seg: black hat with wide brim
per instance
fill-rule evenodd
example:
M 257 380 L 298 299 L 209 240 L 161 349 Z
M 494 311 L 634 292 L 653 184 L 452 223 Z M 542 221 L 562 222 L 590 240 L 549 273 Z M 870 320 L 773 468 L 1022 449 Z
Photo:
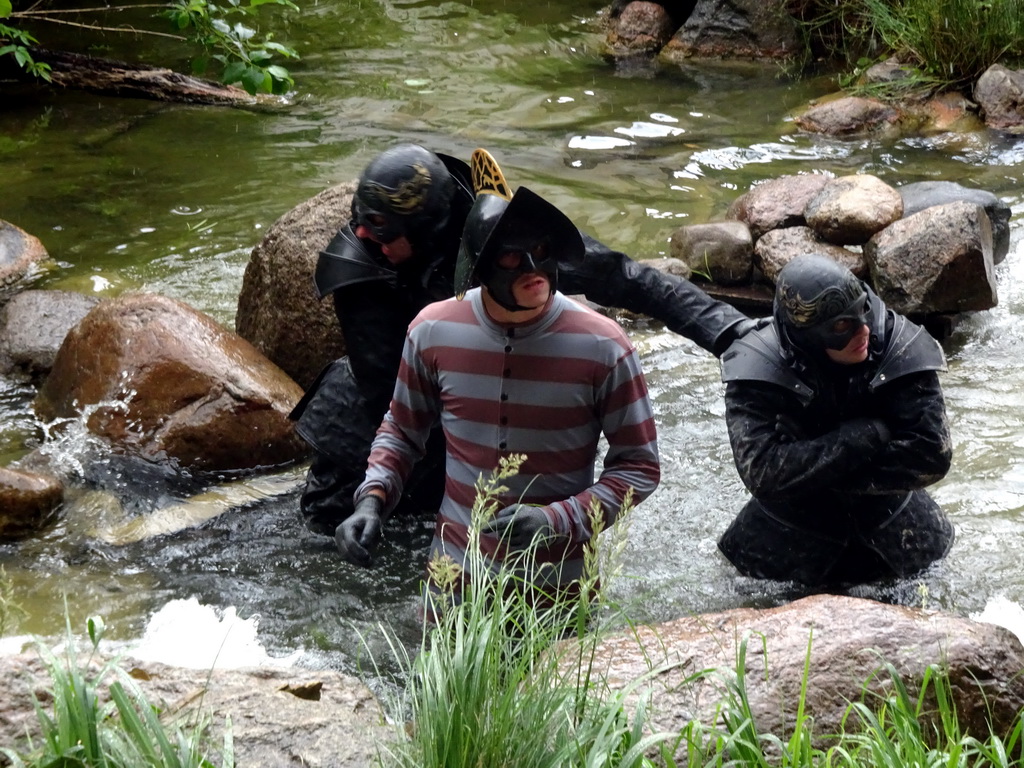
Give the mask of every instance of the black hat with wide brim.
M 478 265 L 496 257 L 509 242 L 522 243 L 525 234 L 548 239 L 551 254 L 556 255 L 559 265 L 574 266 L 583 261 L 584 245 L 580 232 L 570 219 L 555 206 L 527 188 L 521 186 L 509 201 L 493 193 L 479 193 L 467 217 L 456 265 L 454 289 L 460 299 L 473 284 Z

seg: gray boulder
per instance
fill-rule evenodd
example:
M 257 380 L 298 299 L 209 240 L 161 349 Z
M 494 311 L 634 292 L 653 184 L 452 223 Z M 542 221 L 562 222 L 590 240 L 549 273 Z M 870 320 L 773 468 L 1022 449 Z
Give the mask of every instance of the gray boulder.
M 41 380 L 51 369 L 58 350 L 67 334 L 90 310 L 100 299 L 71 291 L 28 290 L 15 295 L 0 311 L 0 373 L 9 374 L 18 371 L 28 374 L 32 379 Z
M 714 282 L 725 285 L 742 284 L 750 281 L 753 270 L 753 245 L 749 228 L 740 220 L 683 226 L 672 234 L 670 245 L 672 256 L 686 263 L 690 271 Z
M 324 366 L 344 354 L 344 341 L 329 297 L 318 302 L 314 288 L 313 277 L 319 252 L 326 247 L 336 232 L 349 221 L 355 184 L 350 182 L 329 188 L 298 205 L 275 222 L 253 250 L 245 270 L 236 313 L 236 331 L 304 388 L 310 385 Z
M 825 184 L 817 195 L 808 202 L 804 215 L 808 225 L 823 240 L 840 245 L 863 244 L 873 235 L 903 216 L 902 198 L 897 190 L 870 174 L 855 174 L 830 180 Z
M 788 12 L 785 0 L 697 0 L 695 7 L 683 25 L 675 34 L 662 51 L 663 55 L 671 61 L 693 57 L 744 57 L 758 59 L 770 58 L 777 59 L 795 54 L 802 46 L 795 20 Z
M 983 113 L 985 122 L 989 127 L 1016 133 L 1024 132 L 1024 71 L 1011 70 L 1000 64 L 993 64 L 981 76 L 975 85 L 973 94 Z
M 863 248 L 875 289 L 890 308 L 905 314 L 954 313 L 990 309 L 997 304 L 997 291 L 993 268 L 991 223 L 983 208 L 972 203 L 961 201 L 943 205 L 933 206 L 893 224 L 873 237 Z
M 903 201 L 904 217 L 910 216 L 932 206 L 955 202 L 960 200 L 982 206 L 988 216 L 992 229 L 993 263 L 998 264 L 1004 260 L 1009 250 L 1011 208 L 994 194 L 986 190 L 965 187 L 954 182 L 946 181 L 927 181 L 907 184 L 898 188 Z

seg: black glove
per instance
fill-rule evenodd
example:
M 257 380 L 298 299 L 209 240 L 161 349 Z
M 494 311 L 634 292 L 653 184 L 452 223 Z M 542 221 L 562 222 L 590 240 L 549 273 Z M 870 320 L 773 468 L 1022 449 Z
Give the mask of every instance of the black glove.
M 358 501 L 351 515 L 338 525 L 335 532 L 335 540 L 339 551 L 344 559 L 356 565 L 369 568 L 372 564 L 372 550 L 380 539 L 382 523 L 381 512 L 385 502 L 377 496 L 371 494 L 365 496 Z
M 797 420 L 790 416 L 785 414 L 777 414 L 776 418 L 775 431 L 780 443 L 791 443 L 807 439 L 806 433 Z
M 508 506 L 498 512 L 496 516 L 483 527 L 482 533 L 496 535 L 514 549 L 522 549 L 528 547 L 539 535 L 541 543 L 555 536 L 555 531 L 548 517 L 548 507 L 516 503 Z

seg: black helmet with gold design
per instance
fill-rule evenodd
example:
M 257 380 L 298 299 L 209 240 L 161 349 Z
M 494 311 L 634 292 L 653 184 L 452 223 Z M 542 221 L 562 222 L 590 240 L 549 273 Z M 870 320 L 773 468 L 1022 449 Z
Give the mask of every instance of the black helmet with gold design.
M 459 191 L 459 180 L 455 177 L 442 157 L 416 144 L 402 144 L 384 151 L 370 162 L 360 177 L 352 206 L 353 228 L 364 226 L 369 229 L 376 241 L 385 244 L 404 236 L 413 244 L 427 240 L 447 224 L 453 198 Z

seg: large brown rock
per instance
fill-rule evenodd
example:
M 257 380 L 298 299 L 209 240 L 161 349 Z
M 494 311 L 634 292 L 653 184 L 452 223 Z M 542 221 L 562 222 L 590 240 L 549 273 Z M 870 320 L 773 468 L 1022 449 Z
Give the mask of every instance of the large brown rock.
M 768 281 L 774 284 L 781 269 L 793 259 L 804 254 L 816 253 L 827 256 L 849 269 L 857 276 L 863 279 L 868 276 L 868 268 L 863 254 L 821 241 L 809 227 L 796 226 L 771 231 L 765 234 L 757 243 L 754 249 L 754 262 Z
M 889 307 L 904 314 L 953 313 L 990 309 L 997 304 L 997 289 L 994 276 L 991 223 L 983 207 L 973 203 L 960 201 L 931 207 L 894 223 L 873 237 L 864 247 L 875 289 Z
M 727 221 L 683 226 L 677 230 L 670 239 L 671 255 L 687 264 L 691 272 L 717 283 L 728 285 L 750 282 L 753 270 L 753 247 L 750 230 L 745 223 L 738 221 Z
M 0 542 L 22 539 L 33 535 L 50 522 L 63 497 L 63 486 L 56 478 L 8 468 L 0 468 Z
M 866 692 L 892 691 L 891 679 L 881 666 L 887 662 L 914 697 L 932 664 L 948 673 L 952 700 L 964 731 L 982 740 L 989 736 L 989 721 L 998 735 L 1004 737 L 1024 705 L 1024 647 L 1008 629 L 947 614 L 830 595 L 816 595 L 774 609 L 740 609 L 683 618 L 655 626 L 635 628 L 600 641 L 593 662 L 593 672 L 615 691 L 623 691 L 641 680 L 645 681 L 629 695 L 651 692 L 652 729 L 679 732 L 691 719 L 713 724 L 722 716 L 718 708 L 730 680 L 734 680 L 741 643 L 746 640 L 744 683 L 757 731 L 783 736 L 792 733 L 806 675 L 805 715 L 813 720 L 813 731 L 822 746 L 841 730 L 848 704 L 862 699 Z M 715 670 L 711 675 L 700 676 L 701 670 Z
M 323 367 L 344 354 L 344 341 L 329 297 L 318 302 L 314 288 L 313 277 L 319 252 L 325 248 L 339 228 L 349 221 L 355 184 L 350 182 L 329 188 L 297 206 L 277 220 L 253 250 L 245 270 L 236 313 L 236 331 L 303 387 L 308 387 Z
M 35 401 L 36 412 L 42 419 L 74 418 L 87 411 L 88 430 L 109 440 L 116 449 L 156 461 L 173 461 L 187 468 L 206 470 L 244 469 L 287 463 L 305 455 L 308 447 L 295 433 L 287 415 L 303 393 L 298 385 L 245 340 L 219 326 L 216 322 L 179 301 L 151 294 L 129 294 L 97 305 L 67 336 Z
M 627 5 L 618 16 L 610 20 L 607 36 L 607 42 L 613 54 L 619 55 L 658 52 L 671 38 L 675 28 L 671 17 L 663 5 L 645 0 L 635 0 Z
M 884 134 L 899 134 L 900 113 L 895 108 L 877 99 L 851 96 L 825 100 L 812 106 L 801 114 L 796 116 L 794 122 L 802 131 L 840 137 Z
M 218 766 L 216 746 L 220 746 L 229 717 L 236 765 L 251 768 L 281 768 L 285 766 L 305 766 L 309 768 L 363 768 L 374 764 L 378 744 L 392 738 L 395 732 L 385 723 L 382 709 L 369 689 L 357 679 L 335 671 L 272 667 L 202 670 L 185 669 L 144 661 L 133 667 L 125 664 L 150 703 L 158 707 L 167 719 L 177 714 L 183 723 L 198 722 L 200 713 L 209 717 L 214 749 L 207 755 Z M 39 743 L 39 729 L 32 702 L 33 693 L 48 702 L 45 691 L 51 684 L 36 654 L 28 653 L 0 658 L 0 677 L 4 682 L 4 695 L 0 697 L 0 746 L 24 749 L 26 733 Z M 105 684 L 99 691 L 102 702 L 108 701 Z M 96 665 L 88 676 L 95 676 Z

